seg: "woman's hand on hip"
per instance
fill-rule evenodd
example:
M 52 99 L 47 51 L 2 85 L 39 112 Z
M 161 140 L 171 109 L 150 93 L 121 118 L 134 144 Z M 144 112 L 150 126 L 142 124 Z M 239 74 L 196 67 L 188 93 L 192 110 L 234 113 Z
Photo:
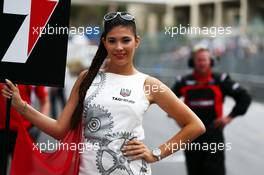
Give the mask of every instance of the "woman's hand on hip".
M 157 158 L 153 156 L 152 151 L 142 142 L 135 139 L 130 141 L 129 141 L 123 146 L 122 151 L 124 155 L 130 157 L 132 161 L 133 160 L 143 159 L 148 163 L 152 163 L 157 161 Z

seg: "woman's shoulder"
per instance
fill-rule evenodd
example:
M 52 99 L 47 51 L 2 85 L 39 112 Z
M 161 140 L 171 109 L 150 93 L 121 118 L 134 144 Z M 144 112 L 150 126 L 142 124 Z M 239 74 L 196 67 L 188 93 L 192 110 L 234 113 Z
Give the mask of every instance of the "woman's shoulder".
M 88 69 L 84 69 L 86 70 L 81 71 L 79 75 L 79 78 L 83 78 L 88 72 Z
M 154 103 L 155 103 L 155 99 L 160 97 L 160 95 L 163 95 L 163 91 L 164 93 L 167 88 L 168 90 L 168 87 L 157 78 L 152 76 L 148 76 L 145 81 L 144 86 L 144 90 L 147 90 L 148 98 L 151 104 Z
M 76 80 L 75 84 L 78 84 L 78 87 L 82 81 L 87 73 L 88 73 L 88 70 L 84 70 L 80 72 L 79 75 Z
M 145 82 L 145 85 L 159 85 L 163 84 L 160 80 L 155 77 L 148 75 Z

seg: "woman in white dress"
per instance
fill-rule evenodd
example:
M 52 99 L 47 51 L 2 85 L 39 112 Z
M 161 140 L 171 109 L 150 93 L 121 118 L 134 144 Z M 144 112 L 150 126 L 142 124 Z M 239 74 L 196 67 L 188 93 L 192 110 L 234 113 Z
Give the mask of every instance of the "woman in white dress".
M 82 127 L 82 136 L 81 143 L 93 145 L 89 149 L 85 149 L 81 152 L 80 159 L 79 174 L 83 175 L 120 174 L 136 175 L 140 174 L 149 175 L 152 173 L 148 164 L 156 162 L 170 155 L 179 149 L 180 143 L 186 143 L 190 142 L 205 132 L 205 127 L 196 115 L 183 103 L 179 100 L 169 88 L 157 79 L 140 72 L 134 67 L 133 60 L 135 51 L 140 43 L 140 38 L 136 33 L 135 19 L 132 15 L 126 12 L 113 12 L 104 15 L 104 29 L 98 49 L 89 70 L 81 73 L 72 90 L 71 94 L 65 107 L 57 120 L 40 113 L 21 99 L 17 87 L 10 81 L 6 79 L 7 86 L 3 89 L 2 94 L 7 98 L 12 98 L 12 106 L 27 119 L 43 131 L 48 134 L 59 140 L 65 137 L 68 132 L 78 126 L 81 121 Z M 142 126 L 142 118 L 150 104 L 157 104 L 166 112 L 175 119 L 177 123 L 181 126 L 181 130 L 165 143 L 159 146 L 155 149 L 151 150 L 143 143 L 144 137 L 144 130 Z M 107 56 L 107 62 L 103 69 L 100 69 Z

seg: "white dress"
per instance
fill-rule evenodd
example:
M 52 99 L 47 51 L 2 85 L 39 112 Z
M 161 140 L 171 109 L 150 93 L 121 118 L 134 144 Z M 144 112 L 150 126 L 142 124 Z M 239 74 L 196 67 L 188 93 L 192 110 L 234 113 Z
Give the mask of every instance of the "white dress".
M 143 115 L 149 107 L 149 102 L 144 92 L 144 83 L 148 75 L 141 73 L 126 76 L 112 73 L 103 72 L 99 72 L 96 77 L 86 95 L 84 104 L 83 131 L 82 143 L 85 145 L 82 154 L 81 152 L 79 174 L 82 175 L 151 175 L 150 165 L 143 160 L 138 160 L 132 161 L 127 157 L 122 154 L 121 149 L 123 147 L 124 143 L 134 138 L 142 141 L 144 138 L 144 131 L 142 125 Z

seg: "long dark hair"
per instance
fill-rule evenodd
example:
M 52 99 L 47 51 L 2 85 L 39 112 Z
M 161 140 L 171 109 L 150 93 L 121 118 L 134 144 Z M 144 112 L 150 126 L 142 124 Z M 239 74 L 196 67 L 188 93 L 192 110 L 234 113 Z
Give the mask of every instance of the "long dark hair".
M 99 70 L 108 54 L 106 49 L 101 39 L 105 39 L 107 35 L 114 27 L 121 26 L 130 27 L 136 38 L 137 34 L 136 33 L 136 26 L 134 21 L 128 21 L 123 19 L 119 16 L 117 16 L 117 17 L 111 20 L 104 23 L 104 30 L 101 35 L 99 45 L 88 72 L 85 73 L 84 78 L 83 78 L 79 88 L 79 100 L 77 106 L 76 106 L 72 116 L 70 125 L 71 129 L 75 129 L 78 125 L 78 124 L 81 120 L 82 115 L 83 111 L 83 107 L 84 101 L 87 91 L 91 85 Z

